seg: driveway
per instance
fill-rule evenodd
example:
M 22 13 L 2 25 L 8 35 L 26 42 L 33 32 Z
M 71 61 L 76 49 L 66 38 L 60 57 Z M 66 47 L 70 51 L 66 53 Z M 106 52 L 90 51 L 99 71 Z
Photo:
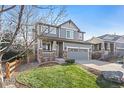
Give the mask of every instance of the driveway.
M 87 61 L 82 60 L 84 61 L 75 61 L 78 63 L 88 67 L 96 69 L 102 71 L 120 71 L 124 73 L 124 65 L 116 63 L 111 63 L 102 61 L 94 60 L 88 60 L 90 61 L 86 60 Z

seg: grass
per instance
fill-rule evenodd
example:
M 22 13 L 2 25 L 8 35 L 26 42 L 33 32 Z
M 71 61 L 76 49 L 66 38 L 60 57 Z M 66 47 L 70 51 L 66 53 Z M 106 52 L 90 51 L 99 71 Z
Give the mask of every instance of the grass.
M 24 72 L 20 73 L 17 77 L 17 81 L 21 82 L 22 83 L 31 87 L 38 88 L 89 88 L 106 87 L 120 87 L 117 84 L 103 80 L 100 79 L 102 78 L 99 78 L 82 68 L 81 66 L 77 65 L 54 65 L 56 66 L 44 67 L 36 68 L 29 71 Z

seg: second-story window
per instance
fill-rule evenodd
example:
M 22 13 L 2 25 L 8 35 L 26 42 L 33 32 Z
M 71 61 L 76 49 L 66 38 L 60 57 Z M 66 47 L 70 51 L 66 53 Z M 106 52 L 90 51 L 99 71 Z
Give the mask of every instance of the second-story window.
M 48 28 L 49 30 L 48 26 L 42 26 L 42 32 L 45 33 L 49 33 L 49 31 Z
M 79 33 L 79 39 L 82 40 L 83 40 L 83 34 L 81 33 Z
M 54 27 L 50 27 L 50 34 L 56 34 L 56 28 Z
M 74 37 L 74 31 L 72 30 L 67 30 L 66 33 L 66 37 L 69 39 L 73 39 Z

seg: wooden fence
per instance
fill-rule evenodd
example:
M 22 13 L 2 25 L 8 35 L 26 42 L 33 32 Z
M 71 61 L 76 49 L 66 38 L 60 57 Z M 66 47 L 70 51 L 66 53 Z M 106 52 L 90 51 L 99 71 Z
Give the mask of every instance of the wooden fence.
M 6 64 L 6 77 L 5 75 L 6 79 L 10 79 L 12 75 L 17 69 L 18 65 L 20 64 L 20 60 L 16 60 L 10 63 L 8 61 Z
M 0 81 L 2 81 L 2 72 L 1 63 L 0 66 Z

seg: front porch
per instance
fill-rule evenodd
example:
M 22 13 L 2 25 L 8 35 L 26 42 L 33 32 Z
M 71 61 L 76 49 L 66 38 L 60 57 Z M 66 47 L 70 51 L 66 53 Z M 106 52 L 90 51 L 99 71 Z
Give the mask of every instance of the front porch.
M 96 43 L 92 45 L 92 51 L 93 53 L 98 52 L 105 53 L 103 54 L 115 53 L 115 43 L 113 42 L 103 42 L 101 43 Z
M 62 41 L 48 40 L 44 40 L 40 39 L 42 40 L 38 40 L 37 51 L 37 58 L 38 62 L 45 62 L 52 61 L 56 61 L 57 58 L 64 58 L 64 54 L 63 49 L 64 51 L 63 47 L 64 45 Z

